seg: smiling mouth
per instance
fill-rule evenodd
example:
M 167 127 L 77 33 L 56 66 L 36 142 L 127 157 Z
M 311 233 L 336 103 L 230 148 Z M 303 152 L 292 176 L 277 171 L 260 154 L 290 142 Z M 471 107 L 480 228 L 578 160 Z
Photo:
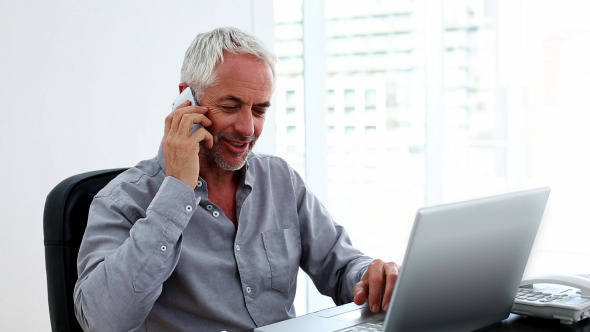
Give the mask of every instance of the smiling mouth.
M 232 146 L 239 147 L 244 147 L 244 146 L 249 143 L 246 143 L 240 142 L 228 141 Z
M 248 152 L 249 150 L 250 141 L 245 142 L 243 141 L 239 141 L 227 140 L 228 139 L 224 140 L 229 151 L 230 152 L 236 155 L 241 155 Z
M 218 142 L 225 146 L 225 149 L 230 153 L 239 156 L 249 152 L 257 138 L 255 135 L 247 136 L 222 132 L 217 135 Z

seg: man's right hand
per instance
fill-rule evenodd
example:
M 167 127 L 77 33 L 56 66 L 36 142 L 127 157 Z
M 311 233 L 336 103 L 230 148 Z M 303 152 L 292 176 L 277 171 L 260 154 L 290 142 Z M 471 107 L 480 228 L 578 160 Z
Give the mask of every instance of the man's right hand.
M 168 115 L 165 121 L 165 132 L 163 142 L 163 149 L 167 176 L 172 176 L 188 184 L 191 188 L 195 188 L 197 184 L 199 176 L 199 158 L 200 144 L 203 140 L 206 148 L 212 148 L 213 144 L 213 137 L 204 127 L 209 127 L 212 123 L 205 115 L 209 109 L 199 106 L 191 106 L 190 102 L 186 101 Z M 195 123 L 203 126 L 192 134 L 190 132 Z

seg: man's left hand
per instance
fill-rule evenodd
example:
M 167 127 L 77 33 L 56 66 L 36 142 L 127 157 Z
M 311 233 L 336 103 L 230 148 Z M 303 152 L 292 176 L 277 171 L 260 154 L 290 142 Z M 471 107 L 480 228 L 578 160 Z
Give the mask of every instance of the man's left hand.
M 356 284 L 354 288 L 354 302 L 358 305 L 363 305 L 368 299 L 370 311 L 377 313 L 381 308 L 385 311 L 387 311 L 394 287 L 398 277 L 399 271 L 399 266 L 393 262 L 386 263 L 379 259 L 375 259 L 369 266 L 361 281 Z

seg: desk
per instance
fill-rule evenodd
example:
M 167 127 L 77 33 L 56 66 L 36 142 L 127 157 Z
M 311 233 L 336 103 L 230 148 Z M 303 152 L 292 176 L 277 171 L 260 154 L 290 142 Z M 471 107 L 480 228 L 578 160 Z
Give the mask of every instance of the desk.
M 476 332 L 516 331 L 523 332 L 534 332 L 557 331 L 580 332 L 590 332 L 590 319 L 586 319 L 571 325 L 562 324 L 557 320 L 551 320 L 529 317 L 523 317 L 513 314 L 512 313 L 509 317 L 501 322 L 477 330 Z

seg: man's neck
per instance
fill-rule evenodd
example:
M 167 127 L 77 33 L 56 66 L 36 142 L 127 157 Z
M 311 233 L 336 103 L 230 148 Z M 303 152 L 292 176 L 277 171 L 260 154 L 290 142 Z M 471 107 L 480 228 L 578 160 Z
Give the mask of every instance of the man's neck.
M 207 161 L 200 163 L 200 177 L 206 181 L 209 190 L 213 189 L 218 191 L 224 188 L 230 188 L 237 187 L 240 171 L 229 171 L 222 168 L 216 165 L 211 165 L 211 163 Z

